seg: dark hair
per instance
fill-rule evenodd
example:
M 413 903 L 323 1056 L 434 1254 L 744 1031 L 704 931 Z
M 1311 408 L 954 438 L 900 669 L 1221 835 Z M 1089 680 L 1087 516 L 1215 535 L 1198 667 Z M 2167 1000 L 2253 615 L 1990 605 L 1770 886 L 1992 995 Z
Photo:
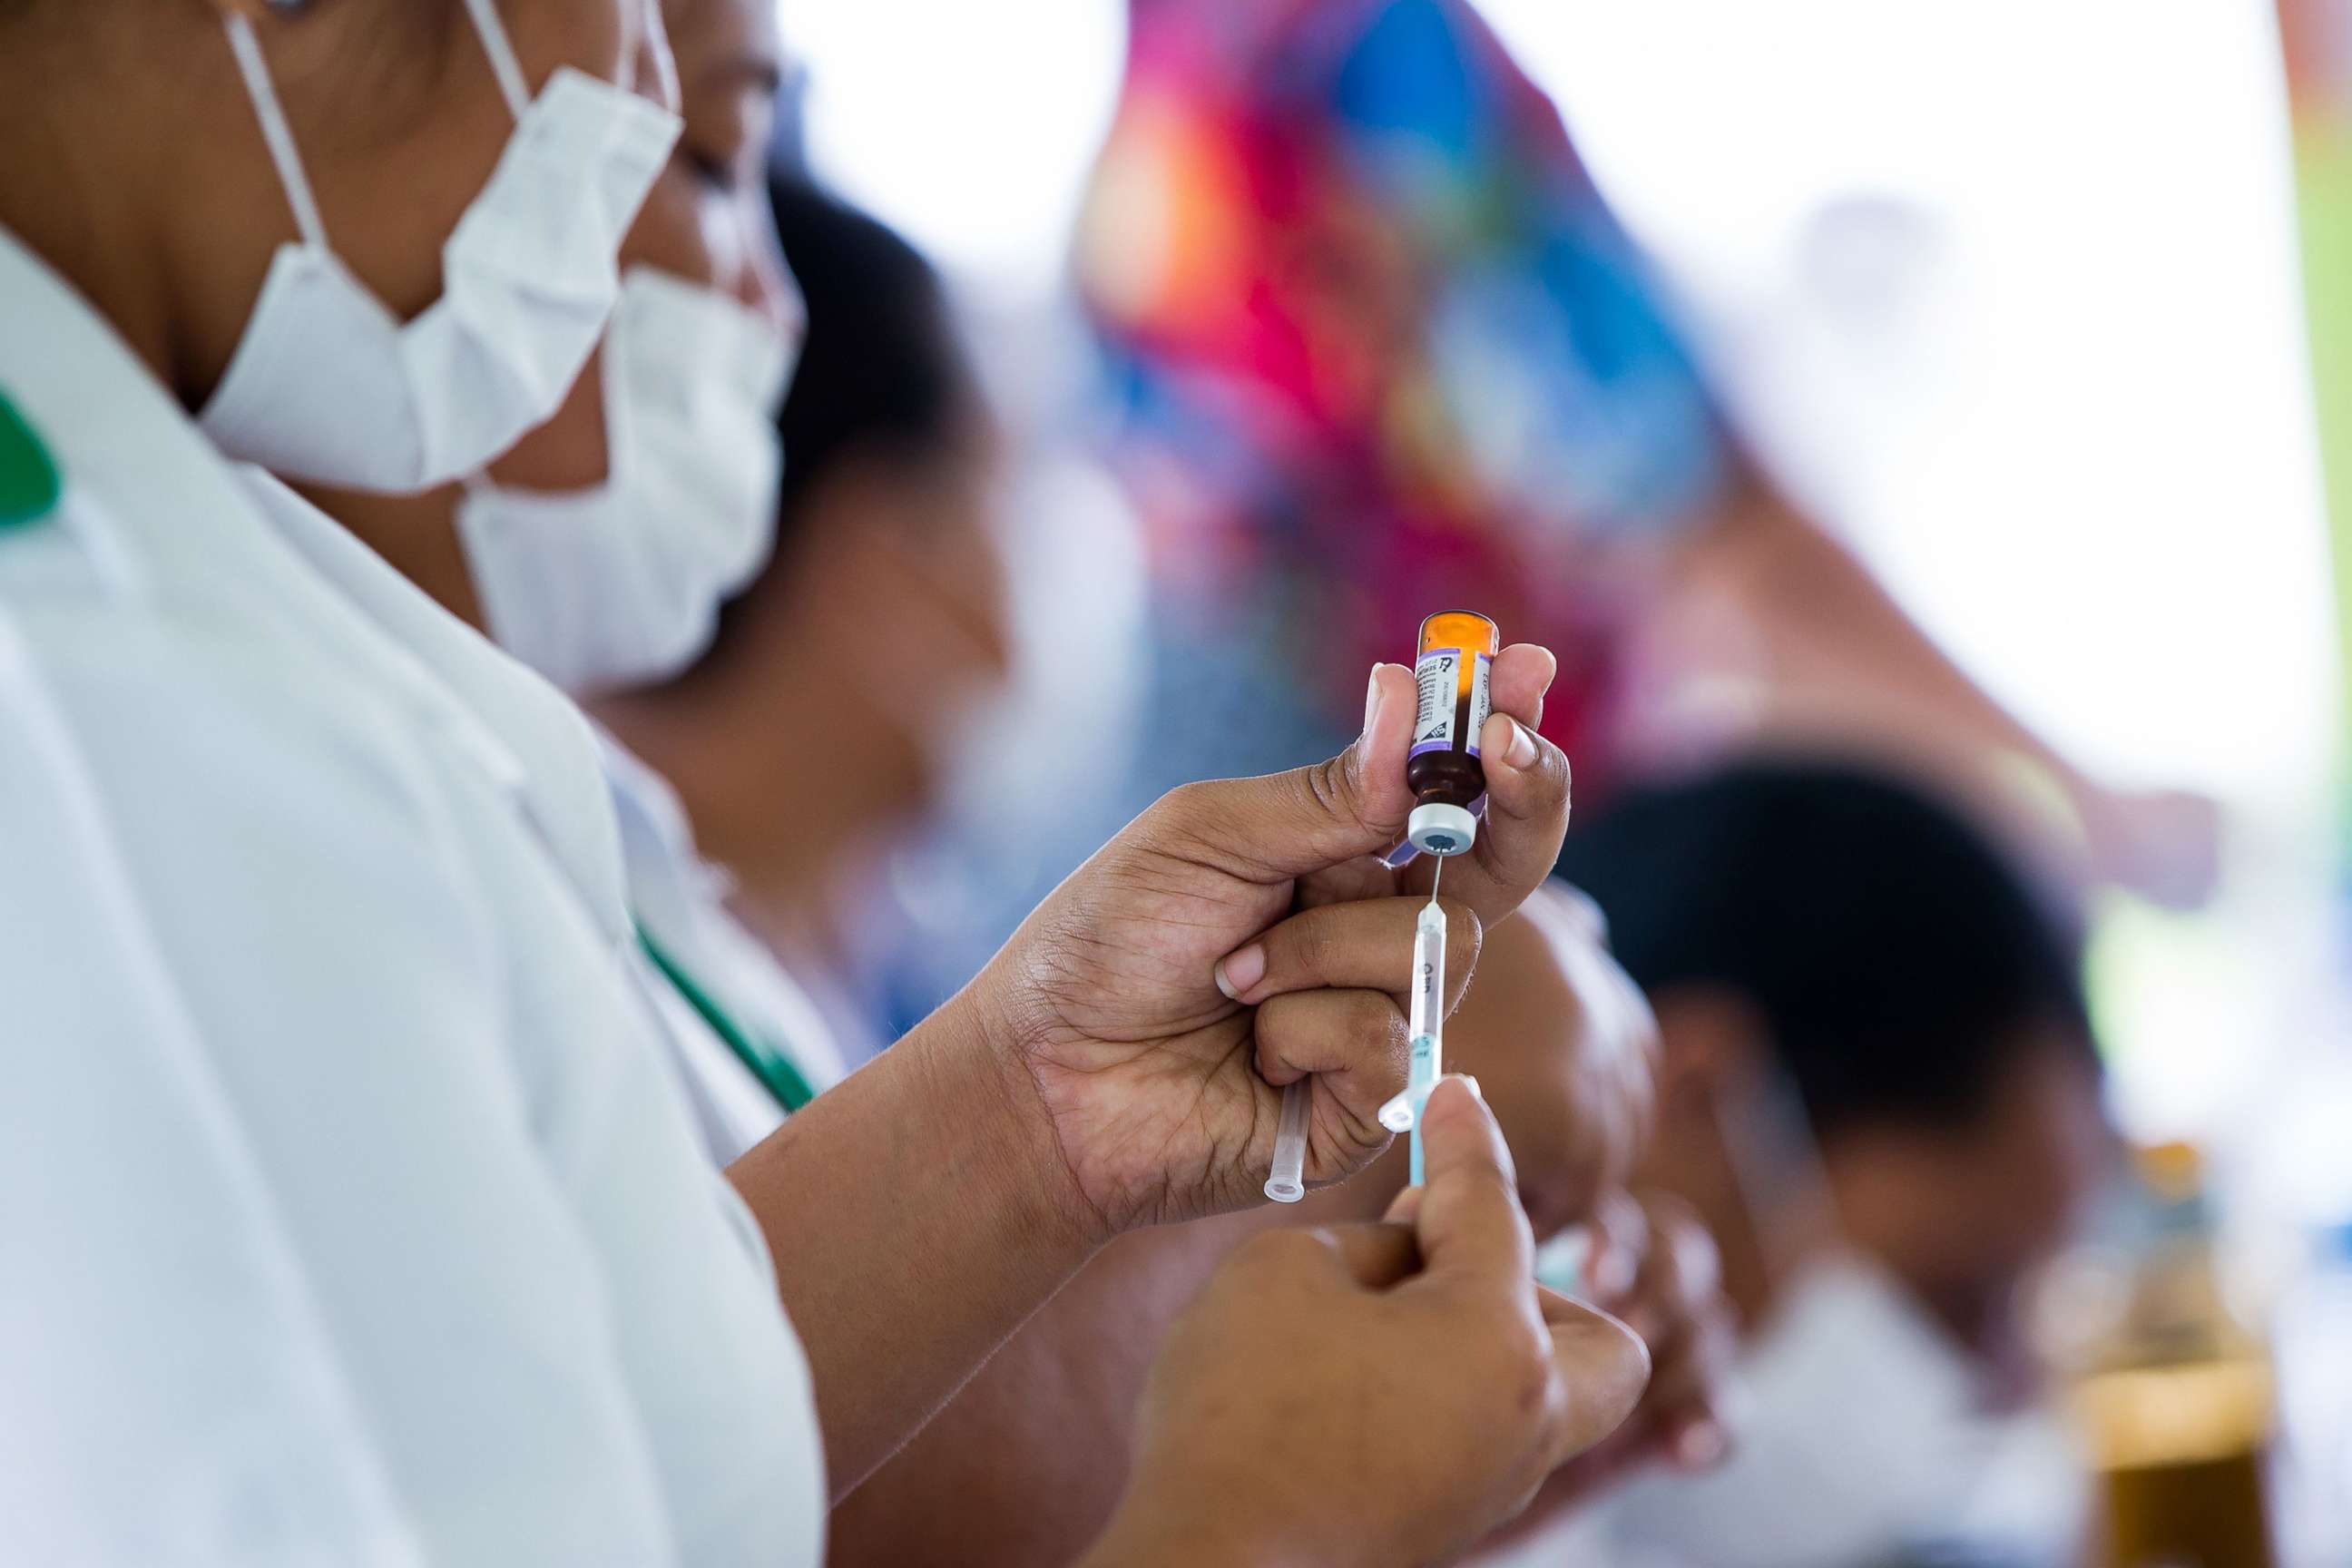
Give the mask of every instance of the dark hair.
M 806 301 L 806 342 L 778 420 L 786 457 L 781 506 L 783 536 L 789 538 L 799 505 L 812 487 L 851 456 L 926 458 L 952 446 L 978 401 L 972 377 L 952 324 L 947 296 L 934 269 L 910 245 L 885 225 L 797 176 L 772 178 L 771 189 L 782 249 Z
M 788 582 L 809 496 L 824 479 L 856 458 L 919 463 L 950 452 L 981 402 L 940 278 L 926 259 L 895 231 L 788 169 L 770 174 L 770 195 L 782 250 L 798 285 L 806 309 L 806 335 L 776 423 L 784 450 L 775 544 L 768 565 L 720 608 L 709 645 L 683 679 L 692 681 L 729 666 L 747 621 L 761 613 L 763 597 Z
M 2035 1026 L 2058 1026 L 2071 1048 L 2094 1062 L 2075 938 L 2047 914 L 2019 874 L 1972 826 L 1906 785 L 1843 764 L 1759 762 L 1738 764 L 1690 781 L 1633 791 L 1570 834 L 1559 869 L 1604 908 L 1618 960 L 1653 996 L 1682 986 L 1721 986 L 1757 1008 L 1819 1136 L 1860 1123 L 1896 1121 L 1948 1127 L 1969 1121 Z

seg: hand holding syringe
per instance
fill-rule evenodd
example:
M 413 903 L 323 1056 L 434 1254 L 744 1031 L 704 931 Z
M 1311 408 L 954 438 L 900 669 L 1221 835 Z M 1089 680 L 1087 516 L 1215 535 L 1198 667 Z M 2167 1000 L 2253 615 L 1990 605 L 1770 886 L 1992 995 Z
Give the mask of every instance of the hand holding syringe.
M 1445 858 L 1473 847 L 1478 828 L 1475 809 L 1486 793 L 1478 739 L 1490 712 L 1490 669 L 1500 647 L 1497 628 L 1485 617 L 1462 611 L 1431 616 L 1422 626 L 1415 668 L 1419 704 L 1405 778 L 1418 797 L 1399 857 L 1427 853 L 1434 862 L 1430 898 L 1415 926 L 1410 1004 L 1410 1058 L 1407 1089 L 1381 1108 L 1378 1120 L 1391 1131 L 1412 1131 L 1410 1180 L 1417 1185 L 1423 1179 L 1423 1156 L 1418 1124 L 1421 1109 L 1442 1075 L 1447 919 L 1435 896 Z M 1278 1202 L 1297 1202 L 1305 1194 L 1303 1176 L 1311 1091 L 1309 1079 L 1299 1079 L 1284 1090 L 1267 1196 Z
M 1416 923 L 1412 954 L 1413 984 L 1409 1001 L 1410 1055 L 1407 1089 L 1385 1103 L 1377 1114 L 1381 1123 L 1393 1132 L 1412 1131 L 1410 1183 L 1419 1184 L 1423 1178 L 1423 1152 L 1418 1123 L 1421 1110 L 1442 1076 L 1447 919 L 1436 898 L 1436 877 Z M 1305 1194 L 1303 1173 L 1312 1079 L 1301 1078 L 1284 1090 L 1271 1174 L 1264 1191 L 1276 1202 L 1297 1202 Z M 1436 861 L 1440 877 L 1444 860 Z

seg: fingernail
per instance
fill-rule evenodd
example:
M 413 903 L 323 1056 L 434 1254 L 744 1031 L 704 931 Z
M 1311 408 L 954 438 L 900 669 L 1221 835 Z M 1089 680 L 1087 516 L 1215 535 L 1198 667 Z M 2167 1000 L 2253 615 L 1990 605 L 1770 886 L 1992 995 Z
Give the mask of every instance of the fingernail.
M 1251 944 L 1229 955 L 1215 967 L 1213 977 L 1217 987 L 1230 1001 L 1240 1002 L 1247 992 L 1263 979 L 1266 969 L 1266 954 L 1262 945 Z
M 1475 1098 L 1484 1103 L 1483 1089 L 1476 1078 L 1467 1075 L 1459 1075 L 1462 1080 Z
M 1506 765 L 1516 770 L 1522 770 L 1534 763 L 1538 753 L 1534 739 L 1527 728 L 1507 715 L 1497 715 L 1490 721 L 1490 726 L 1497 721 L 1507 728 L 1500 746 L 1490 750 L 1485 745 L 1482 736 L 1482 750 L 1493 755 L 1497 751 Z
M 1724 1458 L 1728 1447 L 1728 1438 L 1719 1425 L 1711 1419 L 1702 1418 L 1683 1428 L 1673 1440 L 1673 1453 L 1676 1464 L 1686 1470 L 1702 1470 L 1711 1468 Z
M 1375 663 L 1369 677 L 1364 709 L 1363 733 L 1370 734 L 1374 726 L 1381 698 L 1381 664 Z

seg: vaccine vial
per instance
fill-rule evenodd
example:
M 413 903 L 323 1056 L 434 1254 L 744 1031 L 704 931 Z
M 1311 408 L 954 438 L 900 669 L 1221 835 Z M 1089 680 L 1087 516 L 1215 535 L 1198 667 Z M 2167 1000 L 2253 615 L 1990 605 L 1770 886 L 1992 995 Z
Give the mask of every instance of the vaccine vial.
M 1475 613 L 1454 611 L 1432 616 L 1422 625 L 1415 667 L 1418 693 L 1417 717 L 1406 764 L 1406 783 L 1418 798 L 1408 822 L 1408 841 L 1421 852 L 1441 857 L 1463 853 L 1474 844 L 1478 822 L 1470 808 L 1486 789 L 1477 739 L 1490 710 L 1491 664 L 1500 648 L 1496 623 Z

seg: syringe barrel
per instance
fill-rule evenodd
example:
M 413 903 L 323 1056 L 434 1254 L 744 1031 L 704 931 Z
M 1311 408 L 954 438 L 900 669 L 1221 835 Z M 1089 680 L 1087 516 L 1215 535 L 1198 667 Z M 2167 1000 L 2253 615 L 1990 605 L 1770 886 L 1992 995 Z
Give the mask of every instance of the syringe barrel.
M 1413 984 L 1409 1005 L 1409 1034 L 1413 1037 L 1442 1037 L 1447 931 L 1447 921 L 1443 909 L 1433 899 L 1423 907 L 1416 927 L 1413 954 Z

